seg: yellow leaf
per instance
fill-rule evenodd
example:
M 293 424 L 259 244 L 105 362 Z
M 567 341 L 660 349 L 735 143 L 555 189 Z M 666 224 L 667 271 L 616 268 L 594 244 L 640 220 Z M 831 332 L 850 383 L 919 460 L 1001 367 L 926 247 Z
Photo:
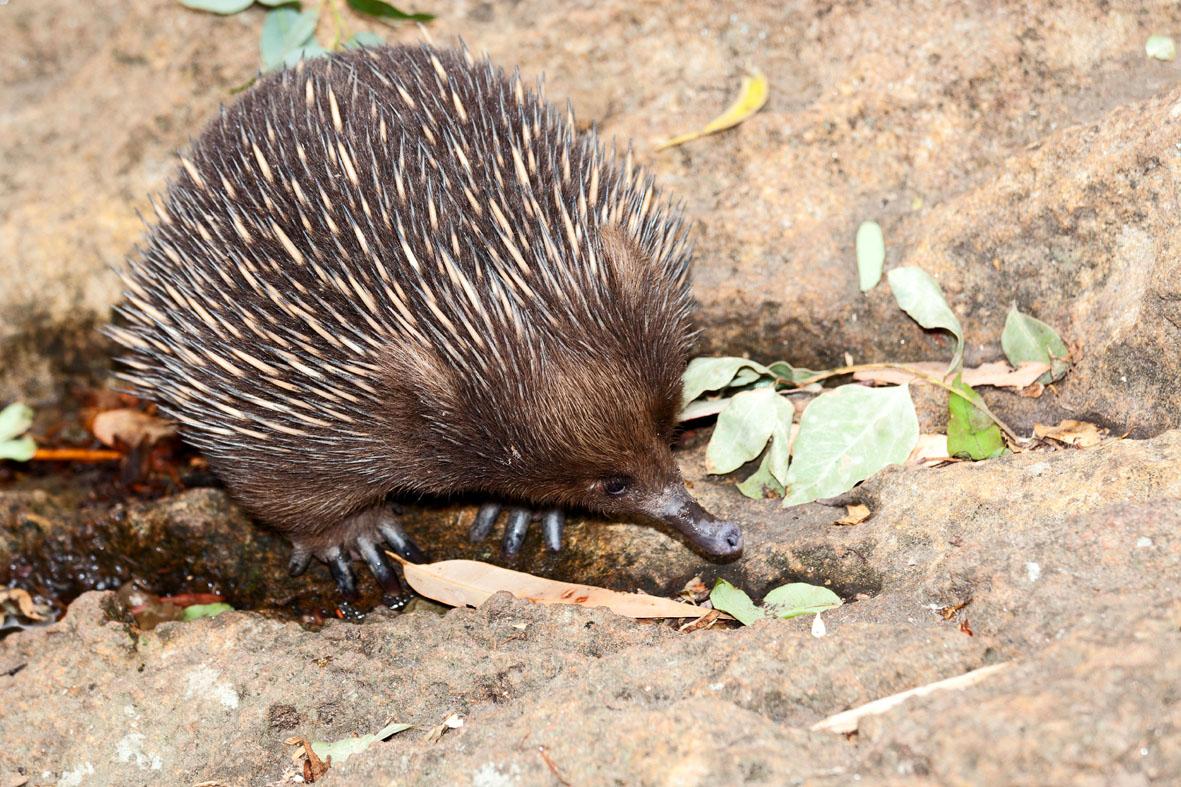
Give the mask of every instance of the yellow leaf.
M 589 607 L 606 607 L 618 615 L 635 618 L 696 618 L 708 613 L 709 609 L 645 594 L 623 593 L 602 588 L 551 580 L 472 560 L 450 560 L 427 564 L 413 564 L 393 555 L 402 564 L 406 580 L 414 590 L 424 596 L 451 606 L 478 606 L 496 592 L 507 591 L 517 598 L 537 603 L 579 605 Z
M 846 506 L 847 511 L 846 515 L 836 520 L 833 524 L 850 526 L 859 524 L 867 519 L 871 513 L 870 509 L 865 504 L 851 504 Z
M 738 97 L 724 112 L 699 130 L 675 136 L 661 143 L 656 149 L 662 150 L 736 126 L 755 114 L 766 102 L 768 95 L 768 82 L 762 73 L 755 69 L 744 77 Z

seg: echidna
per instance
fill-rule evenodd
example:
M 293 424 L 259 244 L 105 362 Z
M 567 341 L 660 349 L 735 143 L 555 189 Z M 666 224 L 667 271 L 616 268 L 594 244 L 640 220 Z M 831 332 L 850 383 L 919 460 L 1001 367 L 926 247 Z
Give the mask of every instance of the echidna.
M 128 266 L 122 324 L 111 333 L 127 350 L 125 381 L 176 420 L 245 508 L 292 539 L 296 573 L 314 556 L 326 562 L 346 595 L 354 588 L 348 559 L 361 556 L 386 587 L 397 583 L 379 545 L 383 541 L 414 560 L 422 556 L 398 525 L 387 496 L 470 492 L 511 504 L 504 550 L 518 551 L 534 510 L 542 508 L 546 545 L 559 549 L 564 509 L 577 506 L 615 517 L 638 517 L 667 523 L 710 557 L 733 557 L 741 551 L 741 531 L 705 512 L 686 492 L 670 448 L 691 339 L 688 248 L 682 219 L 628 154 L 622 160 L 521 82 L 463 50 L 423 46 L 364 49 L 317 59 L 265 77 L 202 132 L 187 154 L 143 248 Z M 490 503 L 478 515 L 472 537 L 487 535 L 500 508 Z

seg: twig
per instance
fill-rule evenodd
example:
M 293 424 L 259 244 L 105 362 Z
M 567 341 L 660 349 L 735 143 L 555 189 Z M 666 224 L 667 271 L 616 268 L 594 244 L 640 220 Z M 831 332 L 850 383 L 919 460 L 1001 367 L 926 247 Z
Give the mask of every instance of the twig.
M 1012 662 L 1004 662 L 999 664 L 983 667 L 961 675 L 938 681 L 885 697 L 829 717 L 811 726 L 811 731 L 825 731 L 840 734 L 849 734 L 857 731 L 859 720 L 866 716 L 882 714 L 914 697 L 919 697 L 943 690 L 962 689 L 969 687 L 998 672 L 1011 666 Z
M 100 462 L 120 460 L 124 455 L 119 451 L 104 449 L 58 448 L 38 448 L 33 456 L 31 461 L 62 461 L 85 462 Z
M 940 379 L 923 371 L 902 364 L 892 363 L 872 363 L 846 366 L 819 372 L 803 380 L 794 381 L 776 375 L 776 379 L 794 387 L 800 387 L 829 378 L 864 371 L 883 370 L 887 369 L 901 371 L 965 399 L 988 417 L 1016 444 L 1023 445 L 1029 441 L 1020 437 L 1006 423 L 993 413 L 980 397 L 976 400 L 965 397 L 952 386 Z

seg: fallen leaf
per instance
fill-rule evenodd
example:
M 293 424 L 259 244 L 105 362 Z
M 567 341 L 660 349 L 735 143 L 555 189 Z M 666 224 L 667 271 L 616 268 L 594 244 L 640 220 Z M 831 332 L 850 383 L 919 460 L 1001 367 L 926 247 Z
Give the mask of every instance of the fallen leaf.
M 769 591 L 764 598 L 764 607 L 771 616 L 787 619 L 809 614 L 815 614 L 841 606 L 845 602 L 829 588 L 798 582 L 784 585 Z
M 366 750 L 374 743 L 388 738 L 411 727 L 410 724 L 392 723 L 387 725 L 377 732 L 372 734 L 352 737 L 330 742 L 320 741 L 312 741 L 310 745 L 314 754 L 331 764 L 339 764 L 344 762 L 352 755 Z
M 996 361 L 962 371 L 962 381 L 972 387 L 985 386 L 1024 389 L 1034 384 L 1039 377 L 1050 370 L 1050 364 L 1035 361 L 1023 362 L 1015 369 L 1003 361 Z M 898 368 L 867 370 L 854 372 L 854 380 L 882 385 L 887 384 L 891 385 L 906 384 L 916 380 L 916 375 L 904 370 L 911 369 L 950 383 L 950 375 L 944 375 L 946 365 L 936 362 L 919 362 L 921 363 L 900 364 Z
M 42 612 L 27 590 L 19 588 L 0 589 L 0 604 L 7 602 L 13 603 L 24 618 L 33 621 L 43 621 L 48 619 L 48 615 Z
M 976 405 L 982 401 L 980 395 L 957 376 L 952 385 L 956 392 L 949 395 L 948 404 L 949 411 L 947 449 L 951 455 L 978 461 L 999 456 L 1005 451 L 1005 442 L 999 427 Z
M 461 728 L 464 723 L 464 717 L 457 713 L 450 713 L 442 722 L 431 729 L 424 738 L 425 742 L 432 744 L 438 742 L 448 730 Z
M 606 607 L 616 614 L 634 618 L 696 618 L 708 612 L 704 608 L 642 593 L 625 593 L 597 587 L 556 581 L 472 560 L 450 560 L 427 564 L 414 564 L 388 552 L 402 564 L 406 580 L 415 591 L 426 597 L 451 606 L 478 606 L 496 592 L 507 591 L 517 598 L 537 603 L 578 605 L 588 607 Z
M 1025 361 L 1049 362 L 1051 369 L 1039 378 L 1038 382 L 1046 384 L 1059 380 L 1065 375 L 1071 364 L 1069 350 L 1056 331 L 1050 325 L 1022 312 L 1014 304 L 1007 316 L 1001 339 L 1002 348 L 1007 358 L 1011 363 L 1018 364 Z
M 738 125 L 756 113 L 766 102 L 768 94 L 768 83 L 764 75 L 757 70 L 752 70 L 744 78 L 737 98 L 724 112 L 699 130 L 675 136 L 659 144 L 656 149 L 658 151 L 682 144 Z
M 754 374 L 752 380 L 749 374 L 745 379 L 747 384 L 760 376 L 772 374 L 771 370 L 761 364 L 746 358 L 729 356 L 721 357 L 699 357 L 691 360 L 682 375 L 682 406 L 685 407 L 704 394 L 734 385 L 735 377 L 746 370 Z
M 96 415 L 91 426 L 91 431 L 100 442 L 113 448 L 122 445 L 128 447 L 136 447 L 142 444 L 149 445 L 177 434 L 175 425 L 160 418 L 132 408 L 120 408 L 102 412 Z
M 765 611 L 756 605 L 744 591 L 723 579 L 718 579 L 710 595 L 711 602 L 715 609 L 726 612 L 744 625 L 749 625 L 766 617 Z
M 881 278 L 885 254 L 883 235 L 880 225 L 873 221 L 866 221 L 859 226 L 856 236 L 855 245 L 859 279 L 859 287 L 862 292 L 867 292 L 877 285 Z
M 1051 439 L 1068 445 L 1077 446 L 1081 448 L 1091 448 L 1100 444 L 1107 432 L 1096 425 L 1091 423 L 1067 419 L 1054 426 L 1048 426 L 1040 424 L 1035 424 L 1034 429 L 1035 436 L 1040 439 Z
M 938 434 L 921 434 L 915 447 L 906 461 L 906 465 L 917 466 L 928 466 L 953 461 L 948 452 L 947 436 Z
M 190 621 L 202 618 L 213 617 L 227 611 L 233 611 L 234 608 L 228 603 L 220 602 L 221 603 L 199 604 L 195 604 L 185 607 L 182 616 L 182 620 L 186 621 Z
M 886 276 L 898 306 L 926 330 L 942 329 L 951 333 L 955 340 L 955 348 L 952 361 L 947 368 L 948 372 L 957 371 L 962 365 L 964 341 L 961 323 L 949 306 L 940 286 L 930 274 L 918 267 L 910 266 L 892 269 Z
M 1152 35 L 1146 40 L 1145 47 L 1145 52 L 1147 56 L 1153 59 L 1166 62 L 1172 62 L 1176 57 L 1176 44 L 1173 38 L 1167 35 Z
M 852 504 L 846 506 L 847 511 L 846 515 L 836 520 L 833 524 L 850 526 L 859 524 L 867 519 L 871 513 L 869 507 L 863 504 Z
M 684 624 L 678 628 L 678 632 L 683 633 L 690 633 L 698 630 L 711 628 L 716 621 L 721 618 L 722 612 L 717 609 L 712 609 L 705 615 L 697 619 Z

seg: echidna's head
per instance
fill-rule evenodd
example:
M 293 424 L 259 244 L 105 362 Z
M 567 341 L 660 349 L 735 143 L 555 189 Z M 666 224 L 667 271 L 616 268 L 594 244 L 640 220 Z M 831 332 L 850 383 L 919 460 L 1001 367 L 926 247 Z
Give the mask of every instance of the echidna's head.
M 468 374 L 454 380 L 461 393 L 452 409 L 457 415 L 445 428 L 455 431 L 447 448 L 464 468 L 469 480 L 485 493 L 538 504 L 587 509 L 615 519 L 657 521 L 680 533 L 694 548 L 716 559 L 734 558 L 742 552 L 740 528 L 707 512 L 689 495 L 670 448 L 681 404 L 682 376 L 693 333 L 688 320 L 687 292 L 683 281 L 669 281 L 635 244 L 608 235 L 602 253 L 613 273 L 594 296 L 586 313 L 532 324 L 527 335 L 498 343 L 494 364 L 482 364 L 485 374 Z

